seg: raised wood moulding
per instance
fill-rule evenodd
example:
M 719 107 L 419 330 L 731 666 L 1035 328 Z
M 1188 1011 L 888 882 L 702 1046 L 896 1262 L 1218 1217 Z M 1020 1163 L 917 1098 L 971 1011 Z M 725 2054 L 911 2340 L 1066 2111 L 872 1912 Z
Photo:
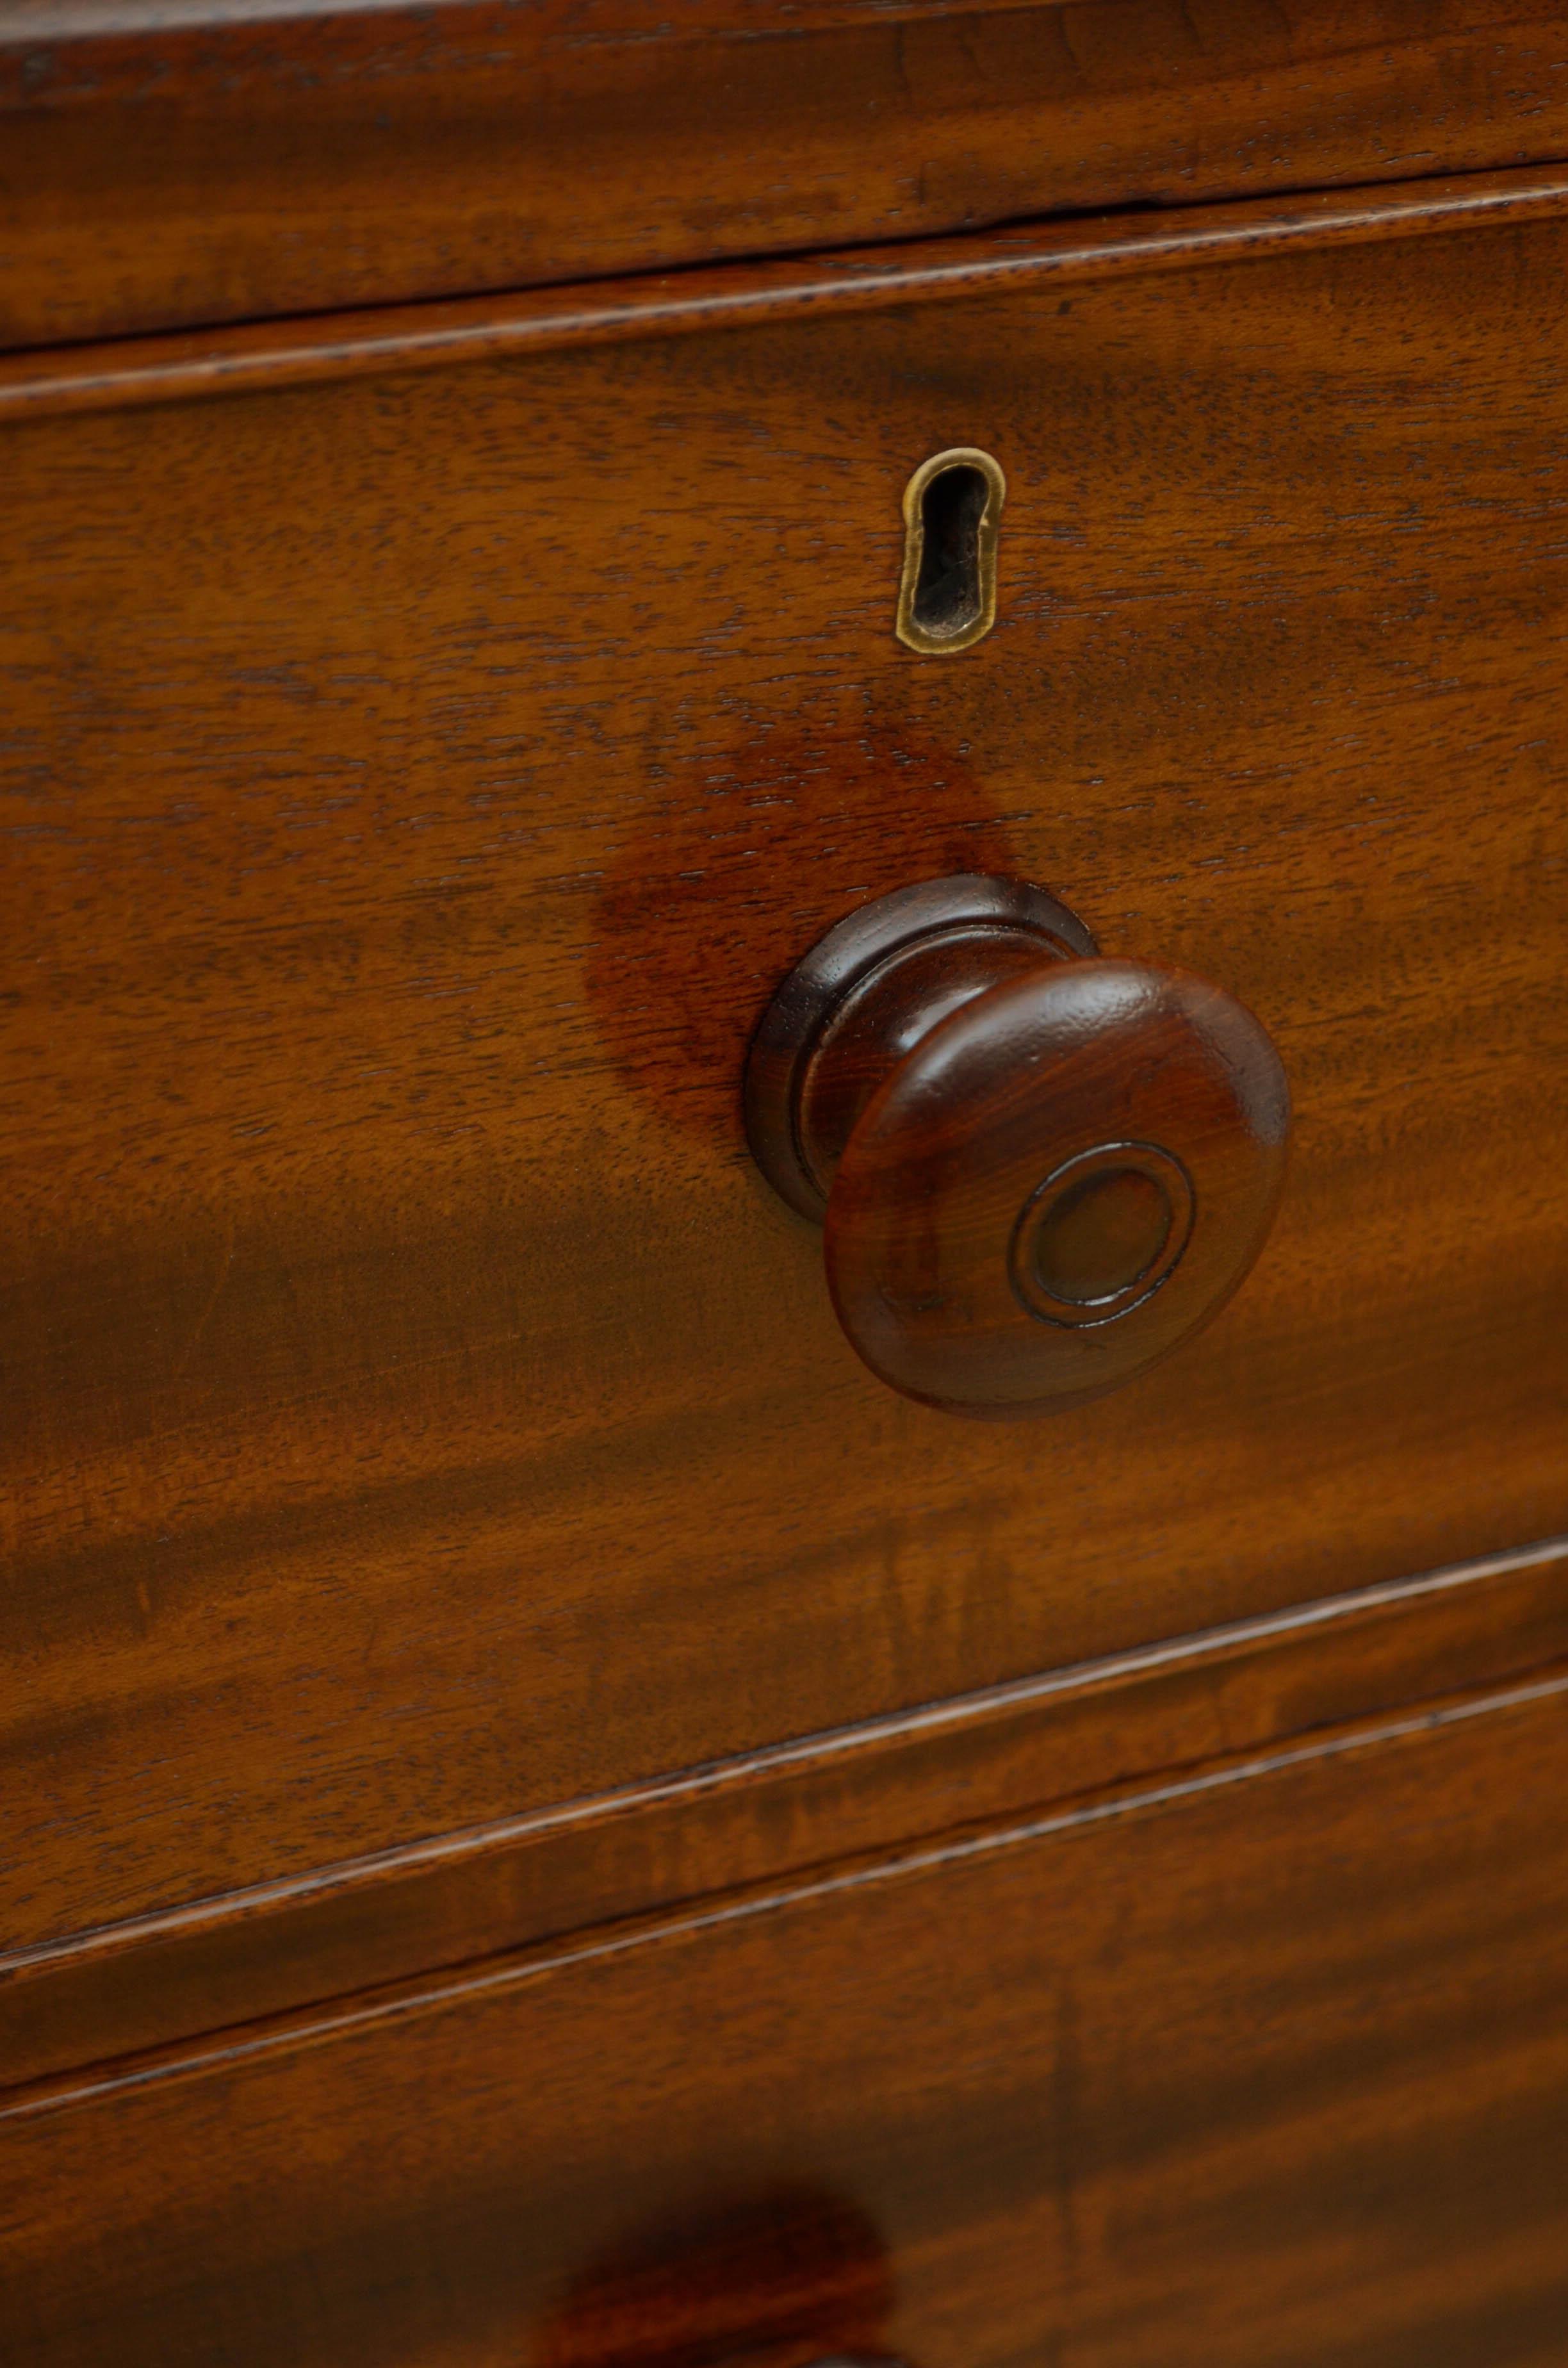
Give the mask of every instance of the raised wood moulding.
M 0 360 L 0 419 L 167 402 L 324 380 L 438 369 L 484 359 L 733 328 L 809 316 L 989 296 L 1252 258 L 1293 246 L 1319 248 L 1528 222 L 1568 210 L 1568 165 L 1553 165 L 1176 211 L 1121 215 L 798 259 L 728 265 L 566 290 L 552 289 L 137 339 L 50 355 L 17 354 Z
M 915 2367 L 1095 2357 L 1123 2368 L 1440 2362 L 1447 2368 L 1555 2362 L 1565 2317 L 1562 2199 L 1568 2191 L 1568 1726 L 1563 1676 L 1372 1722 L 1054 1816 L 1017 1820 L 426 1984 L 374 1994 L 35 2089 L 0 2104 L 0 2203 L 10 2354 L 28 2368 L 335 2368 L 351 2360 L 401 2368 L 673 2368 L 772 2354 L 773 2368 L 890 2353 Z
M 749 0 L 445 1 L 423 7 L 338 0 L 10 0 L 0 13 L 0 209 L 6 216 L 0 343 L 19 346 L 582 279 L 745 255 L 937 235 L 1060 211 L 1217 199 L 1522 163 L 1568 148 L 1562 0 L 1296 0 L 1194 16 L 1179 0 L 799 0 L 785 9 Z
M 529 1946 L 270 2014 L 258 2014 L 235 2026 L 198 2032 L 116 2059 L 98 2060 L 0 2090 L 0 2153 L 31 2125 L 97 2105 L 323 2049 L 362 2032 L 399 2034 L 432 2017 L 671 1944 L 695 1942 L 797 1907 L 834 1899 L 853 1903 L 911 1880 L 921 1881 L 1018 1851 L 1162 1816 L 1324 1766 L 1411 1745 L 1434 1745 L 1502 1721 L 1562 1747 L 1568 1666 L 1560 1662 L 1511 1687 L 1469 1689 L 1401 1712 L 1386 1709 L 1269 1748 L 1233 1751 L 1194 1767 L 1101 1789 L 1085 1797 L 915 1838 L 890 1850 L 857 1853 Z M 984 1951 L 976 1947 L 971 1972 L 984 1968 Z M 1379 1820 L 1363 1818 L 1358 1832 L 1375 1833 Z
M 0 1958 L 0 2058 L 7 2088 L 248 2021 L 638 1918 L 990 1819 L 1006 1818 L 1275 1747 L 1391 1708 L 1408 1708 L 1545 1671 L 1568 1657 L 1568 1538 L 1253 1619 L 757 1752 L 632 1789 L 124 1922 Z

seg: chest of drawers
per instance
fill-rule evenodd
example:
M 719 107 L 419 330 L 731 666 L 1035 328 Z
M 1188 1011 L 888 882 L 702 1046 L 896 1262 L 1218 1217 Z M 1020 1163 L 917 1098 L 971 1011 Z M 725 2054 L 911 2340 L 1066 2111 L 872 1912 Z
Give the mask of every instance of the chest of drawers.
M 1362 2368 L 1553 2361 L 1568 2321 L 1562 1688 L 1568 1636 L 1564 654 L 1568 25 L 1540 9 L 1302 10 L 1211 25 L 1114 6 L 650 18 L 469 9 L 39 18 L 12 31 L 14 270 L 0 401 L 5 461 L 6 1421 L 0 2242 L 28 2362 L 560 2362 L 878 2360 Z M 1208 980 L 1288 1079 L 1291 1143 L 1249 1235 L 1157 1363 L 1121 1354 L 1210 1257 L 1228 1121 L 1173 1117 L 1153 1040 L 1098 1054 L 1086 1133 L 1164 1194 L 1161 1241 L 1105 1318 L 1064 1217 L 1007 1317 L 1028 1351 L 1083 1352 L 1099 1390 L 1029 1421 L 972 1421 L 896 1393 L 854 1354 L 932 1318 L 989 1375 L 973 1292 L 943 1261 L 976 1231 L 972 1103 L 945 1100 L 907 1173 L 903 1279 L 848 1285 L 849 1153 L 823 1236 L 757 1170 L 756 1072 L 769 1004 L 815 946 L 952 882 L 1028 882 L 1062 903 L 1094 975 Z M 900 1007 L 900 1077 L 956 1059 L 950 1013 L 919 1050 Z

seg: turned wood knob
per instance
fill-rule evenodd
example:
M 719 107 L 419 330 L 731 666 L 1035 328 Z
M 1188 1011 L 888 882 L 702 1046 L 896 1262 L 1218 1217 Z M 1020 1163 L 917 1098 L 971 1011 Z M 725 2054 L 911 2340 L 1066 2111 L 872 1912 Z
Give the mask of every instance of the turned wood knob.
M 1087 928 L 1053 897 L 1024 882 L 963 875 L 893 892 L 835 925 L 785 980 L 755 1036 L 746 1074 L 747 1135 L 761 1169 L 794 1209 L 824 1224 L 828 1288 L 848 1339 L 875 1374 L 909 1396 L 953 1411 L 993 1419 L 1028 1416 L 1094 1396 L 1138 1375 L 1212 1317 L 1245 1276 L 1267 1236 L 1282 1183 L 1290 1099 L 1280 1061 L 1261 1023 L 1222 989 L 1174 970 L 1100 957 Z

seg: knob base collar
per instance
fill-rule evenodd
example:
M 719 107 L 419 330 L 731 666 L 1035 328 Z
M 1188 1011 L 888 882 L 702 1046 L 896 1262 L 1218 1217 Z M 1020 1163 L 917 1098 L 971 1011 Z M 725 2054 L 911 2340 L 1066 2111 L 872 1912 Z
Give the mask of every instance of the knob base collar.
M 964 1003 L 1044 961 L 1091 959 L 1099 950 L 1087 926 L 1049 893 L 1021 880 L 962 873 L 894 891 L 858 909 L 829 929 L 780 985 L 752 1042 L 745 1076 L 744 1110 L 748 1143 L 758 1166 L 780 1196 L 803 1216 L 821 1224 L 834 1173 L 855 1124 L 883 1079 L 933 1028 Z

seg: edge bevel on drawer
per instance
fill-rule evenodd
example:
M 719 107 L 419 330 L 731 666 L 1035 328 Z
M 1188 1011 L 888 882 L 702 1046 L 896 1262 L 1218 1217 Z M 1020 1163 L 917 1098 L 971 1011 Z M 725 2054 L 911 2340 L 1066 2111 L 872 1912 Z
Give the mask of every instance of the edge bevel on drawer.
M 1461 2368 L 1551 2361 L 1568 2304 L 1561 2222 L 1568 2178 L 1568 1729 L 1562 1676 L 1510 1694 L 1347 1731 L 1089 1810 L 737 1898 L 425 1988 L 345 2003 L 331 2018 L 233 2032 L 120 2077 L 86 2078 L 0 2110 L 0 2199 L 11 2341 L 31 2368 L 499 2368 L 848 2355 L 964 2368 L 1074 2356 L 1096 2368 L 1376 2368 L 1425 2356 Z

